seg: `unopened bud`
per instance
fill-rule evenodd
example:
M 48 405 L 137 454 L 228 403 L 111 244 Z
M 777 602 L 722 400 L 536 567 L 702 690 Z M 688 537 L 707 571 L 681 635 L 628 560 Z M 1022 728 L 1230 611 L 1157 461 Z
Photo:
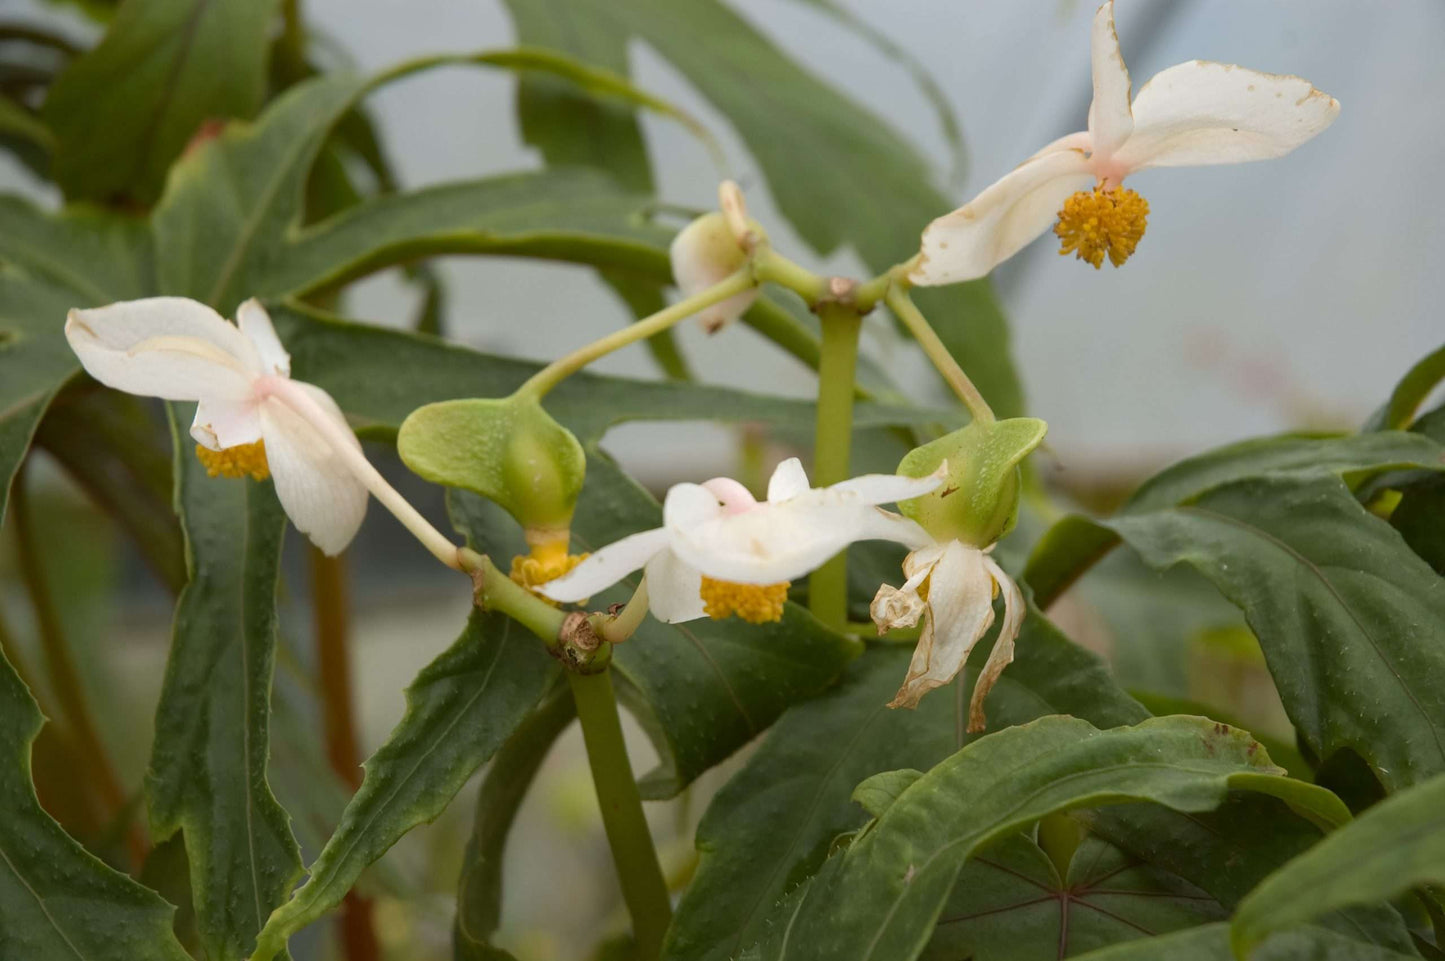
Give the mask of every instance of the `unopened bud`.
M 899 509 L 939 540 L 957 540 L 981 549 L 994 543 L 1011 529 L 1017 518 L 1020 484 L 1019 463 L 1042 442 L 1048 427 L 1043 421 L 1031 418 L 1016 418 L 987 423 L 978 421 L 909 452 L 899 464 L 898 474 L 914 477 L 928 476 L 946 460 L 948 475 L 944 484 L 931 493 L 899 504 Z
M 675 283 L 686 297 L 695 295 L 721 282 L 746 265 L 754 245 L 767 239 L 761 226 L 748 218 L 742 194 L 729 180 L 719 189 L 721 212 L 708 213 L 691 222 L 674 238 L 669 251 Z M 756 287 L 735 295 L 700 312 L 699 319 L 708 332 L 715 332 L 747 311 L 759 294 Z
M 559 539 L 565 544 L 576 502 L 585 477 L 585 455 L 576 437 L 548 414 L 535 399 L 517 397 L 455 400 L 426 405 L 409 414 L 400 429 L 397 446 L 402 459 L 412 471 L 430 481 L 479 493 L 506 509 L 525 529 L 530 543 L 542 543 Z

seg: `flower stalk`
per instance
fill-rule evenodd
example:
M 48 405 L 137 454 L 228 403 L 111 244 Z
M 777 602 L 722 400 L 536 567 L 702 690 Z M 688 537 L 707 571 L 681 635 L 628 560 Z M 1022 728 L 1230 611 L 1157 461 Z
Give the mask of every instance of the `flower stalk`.
M 328 415 L 307 392 L 288 379 L 275 377 L 266 386 L 268 391 L 304 418 L 323 438 L 356 479 L 421 542 L 423 546 L 445 566 L 458 571 L 463 569 L 457 545 L 433 526 L 382 476 L 354 443 L 349 429 Z
M 730 297 L 748 290 L 756 285 L 751 265 L 745 265 L 719 283 L 575 351 L 549 364 L 526 381 L 514 395 L 540 399 L 566 378 L 596 360 L 621 348 L 663 332 L 686 318 Z
M 989 405 L 908 295 L 907 288 L 899 284 L 893 284 L 888 289 L 884 299 L 888 307 L 910 332 L 938 371 L 966 408 L 974 420 L 984 423 L 994 423 L 995 416 Z

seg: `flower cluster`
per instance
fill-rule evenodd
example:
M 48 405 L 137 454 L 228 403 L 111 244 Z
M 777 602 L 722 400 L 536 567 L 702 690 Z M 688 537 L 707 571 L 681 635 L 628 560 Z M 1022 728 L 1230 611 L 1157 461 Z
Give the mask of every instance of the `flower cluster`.
M 791 584 L 860 540 L 887 540 L 909 547 L 901 587 L 879 586 L 869 611 L 879 633 L 921 625 L 919 642 L 893 707 L 915 707 L 927 692 L 952 681 L 995 622 L 995 601 L 1001 594 L 1003 616 L 993 647 L 975 682 L 968 727 L 982 729 L 984 698 L 1012 657 L 1026 611 L 1021 590 L 989 554 L 1017 514 L 1020 461 L 1042 441 L 1044 424 L 1027 418 L 999 421 L 906 295 L 908 285 L 948 284 L 982 276 L 1052 226 L 1062 249 L 1098 269 L 1106 258 L 1117 267 L 1133 255 L 1145 232 L 1150 205 L 1123 180 L 1150 167 L 1234 163 L 1282 156 L 1328 127 L 1340 106 L 1306 81 L 1196 60 L 1160 72 L 1133 96 L 1108 0 L 1095 14 L 1091 30 L 1093 97 L 1086 129 L 1054 141 L 965 205 L 926 226 L 917 256 L 874 281 L 886 291 L 864 304 L 859 285 L 826 283 L 774 254 L 735 184 L 722 184 L 718 209 L 680 230 L 669 251 L 683 301 L 542 369 L 510 397 L 446 401 L 418 409 L 402 424 L 397 447 L 411 469 L 429 480 L 482 493 L 521 522 L 532 552 L 513 561 L 512 575 L 529 605 L 579 603 L 642 569 L 647 609 L 664 623 L 735 616 L 754 625 L 783 620 Z M 584 478 L 586 455 L 575 437 L 541 408 L 547 390 L 595 358 L 695 313 L 710 332 L 735 320 L 755 301 L 764 278 L 790 286 L 816 307 L 827 296 L 861 316 L 881 298 L 902 318 L 972 412 L 972 425 L 910 451 L 895 475 L 869 475 L 814 489 L 796 457 L 780 463 L 761 502 L 732 478 L 674 485 L 665 496 L 662 527 L 627 536 L 587 556 L 569 554 L 571 519 Z M 206 306 L 183 298 L 160 297 L 71 312 L 64 330 L 72 348 L 90 375 L 117 390 L 198 404 L 191 430 L 199 460 L 212 477 L 272 479 L 280 502 L 298 529 L 329 555 L 348 546 L 364 517 L 370 491 L 446 565 L 477 571 L 370 466 L 336 402 L 319 387 L 291 379 L 291 362 L 265 310 L 253 299 L 240 305 L 234 325 Z

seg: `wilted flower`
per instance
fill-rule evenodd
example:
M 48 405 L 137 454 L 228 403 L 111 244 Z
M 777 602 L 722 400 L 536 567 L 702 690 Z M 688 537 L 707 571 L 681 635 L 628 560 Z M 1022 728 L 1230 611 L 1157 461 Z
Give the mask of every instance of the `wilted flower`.
M 196 454 L 212 476 L 273 478 L 279 500 L 294 524 L 327 554 L 337 554 L 351 541 L 366 512 L 367 490 L 334 445 L 345 444 L 360 458 L 360 445 L 334 400 L 317 386 L 290 379 L 290 358 L 280 342 L 264 307 L 250 299 L 238 308 L 235 326 L 207 306 L 186 298 L 159 297 L 70 312 L 65 327 L 66 339 L 88 373 L 102 383 L 129 393 L 175 401 L 199 402 L 190 433 L 197 443 Z
M 685 296 L 695 295 L 725 280 L 746 263 L 752 243 L 763 238 L 762 228 L 748 218 L 743 195 L 735 183 L 726 180 L 719 188 L 719 212 L 709 213 L 694 220 L 676 235 L 670 247 L 669 254 L 675 282 Z M 759 290 L 755 287 L 734 295 L 699 312 L 699 320 L 709 333 L 716 332 L 746 312 L 758 296 Z
M 876 506 L 926 494 L 941 483 L 942 473 L 918 479 L 889 475 L 866 475 L 820 489 L 812 488 L 797 458 L 782 461 L 771 477 L 765 502 L 758 502 L 739 482 L 725 478 L 674 485 L 664 499 L 664 527 L 631 535 L 597 551 L 564 576 L 543 586 L 539 592 L 555 601 L 574 602 L 593 595 L 641 567 L 645 569 L 650 609 L 659 620 L 674 623 L 708 616 L 718 620 L 734 614 L 753 624 L 780 620 L 790 581 L 815 569 L 855 540 L 888 539 L 916 549 L 929 542 L 927 534 L 914 522 Z
M 1106 255 L 1116 267 L 1132 254 L 1145 229 L 1148 204 L 1138 193 L 1121 185 L 1127 175 L 1151 167 L 1236 163 L 1280 157 L 1322 132 L 1338 116 L 1339 103 L 1301 78 L 1262 73 L 1237 66 L 1196 60 L 1167 68 L 1145 83 L 1130 106 L 1130 77 L 1120 52 L 1110 0 L 1099 8 L 1092 26 L 1093 101 L 1088 116 L 1088 130 L 1057 139 L 959 209 L 932 222 L 923 234 L 920 260 L 909 278 L 918 285 L 940 285 L 981 277 L 1046 230 L 1056 219 L 1062 254 L 1073 253 L 1098 268 Z
M 924 625 L 904 683 L 889 706 L 914 708 L 926 693 L 953 680 L 963 668 L 970 653 L 994 622 L 993 598 L 1001 590 L 1004 597 L 1004 617 L 995 645 L 977 680 L 970 705 L 968 731 L 982 730 L 985 723 L 983 701 L 1003 670 L 1013 660 L 1014 644 L 1027 609 L 1019 588 L 986 551 L 955 540 L 914 551 L 905 558 L 903 568 L 907 580 L 901 588 L 881 586 L 869 610 L 880 634 L 894 628 L 915 626 L 922 616 Z

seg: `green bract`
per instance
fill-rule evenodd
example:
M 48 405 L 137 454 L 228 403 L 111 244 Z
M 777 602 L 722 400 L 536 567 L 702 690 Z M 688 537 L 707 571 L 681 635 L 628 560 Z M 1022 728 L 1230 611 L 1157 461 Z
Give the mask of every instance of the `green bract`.
M 899 464 L 898 474 L 917 478 L 932 473 L 946 460 L 948 467 L 947 481 L 933 493 L 899 504 L 900 510 L 940 540 L 955 539 L 982 548 L 995 542 L 1012 528 L 1018 512 L 1019 463 L 1042 442 L 1048 427 L 1043 421 L 1032 418 L 1015 418 L 986 423 L 978 421 L 909 452 Z
M 430 404 L 413 411 L 401 425 L 397 445 L 401 458 L 413 472 L 432 482 L 479 493 L 503 507 L 527 530 L 567 531 L 585 475 L 585 454 L 577 438 L 550 416 L 535 399 L 514 396 L 500 399 L 461 399 Z

